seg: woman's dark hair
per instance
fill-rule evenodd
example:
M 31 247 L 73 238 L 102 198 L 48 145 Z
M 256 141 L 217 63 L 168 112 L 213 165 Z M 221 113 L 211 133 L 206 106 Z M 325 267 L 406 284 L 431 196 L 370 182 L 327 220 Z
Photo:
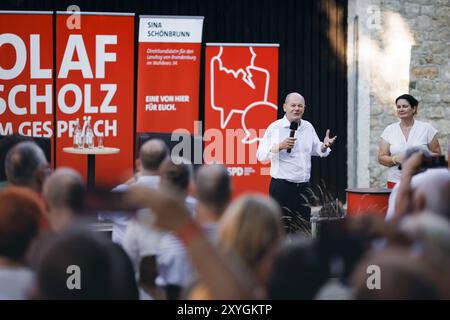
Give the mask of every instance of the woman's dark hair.
M 416 99 L 411 95 L 408 94 L 404 94 L 396 98 L 395 102 L 396 104 L 398 100 L 403 99 L 407 100 L 411 106 L 412 107 L 417 107 L 419 103 L 417 99 Z
M 408 94 L 404 94 L 396 98 L 395 102 L 397 105 L 397 101 L 401 99 L 407 100 L 413 109 L 413 107 L 416 107 L 416 110 L 414 114 L 418 113 L 417 112 L 418 104 L 419 104 L 418 100 L 413 97 L 412 95 Z

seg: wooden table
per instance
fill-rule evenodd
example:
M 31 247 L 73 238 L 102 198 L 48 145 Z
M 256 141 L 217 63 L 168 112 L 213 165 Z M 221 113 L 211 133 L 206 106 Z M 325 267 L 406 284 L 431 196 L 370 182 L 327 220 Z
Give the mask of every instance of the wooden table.
M 90 191 L 94 188 L 95 184 L 95 155 L 106 155 L 115 154 L 120 152 L 119 148 L 106 147 L 100 148 L 96 147 L 92 148 L 83 148 L 67 147 L 62 150 L 67 153 L 84 155 L 88 155 L 87 174 L 87 187 Z

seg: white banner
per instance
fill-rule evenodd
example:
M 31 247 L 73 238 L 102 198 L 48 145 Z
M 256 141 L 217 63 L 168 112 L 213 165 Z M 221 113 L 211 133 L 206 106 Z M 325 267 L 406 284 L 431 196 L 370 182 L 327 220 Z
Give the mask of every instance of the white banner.
M 177 43 L 201 43 L 202 37 L 203 17 L 181 17 L 147 16 L 141 16 L 139 26 L 139 42 Z

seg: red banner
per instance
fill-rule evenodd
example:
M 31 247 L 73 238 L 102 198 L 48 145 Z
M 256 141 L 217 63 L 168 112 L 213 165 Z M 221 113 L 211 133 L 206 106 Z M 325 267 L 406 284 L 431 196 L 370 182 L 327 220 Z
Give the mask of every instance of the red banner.
M 15 133 L 27 136 L 48 138 L 53 136 L 53 106 L 52 102 L 53 92 L 52 78 L 53 60 L 53 25 L 51 12 L 0 12 L 0 135 L 9 135 Z
M 206 52 L 205 101 L 205 127 L 204 138 L 205 142 L 204 157 L 205 163 L 222 163 L 227 166 L 229 173 L 233 178 L 234 196 L 250 191 L 268 193 L 269 181 L 269 164 L 260 164 L 256 158 L 257 145 L 269 124 L 277 119 L 278 45 L 246 44 L 207 44 Z
M 168 133 L 180 128 L 188 130 L 190 133 L 194 133 L 194 121 L 198 121 L 199 98 L 198 100 L 201 44 L 203 17 L 172 17 L 140 16 L 139 39 L 138 74 L 137 113 L 137 132 L 164 132 Z
M 80 119 L 80 126 L 84 124 L 83 117 L 91 117 L 91 124 L 95 136 L 104 136 L 104 147 L 112 147 L 120 149 L 119 154 L 95 155 L 95 172 L 96 184 L 111 186 L 122 182 L 132 172 L 133 164 L 133 124 L 133 114 L 134 24 L 134 14 L 81 13 L 79 26 L 73 23 L 73 16 L 58 12 L 56 20 L 56 31 L 58 35 L 56 50 L 57 82 L 56 84 L 57 122 L 56 166 L 71 166 L 86 176 L 87 160 L 86 155 L 64 153 L 63 148 L 73 146 L 73 136 L 76 119 Z

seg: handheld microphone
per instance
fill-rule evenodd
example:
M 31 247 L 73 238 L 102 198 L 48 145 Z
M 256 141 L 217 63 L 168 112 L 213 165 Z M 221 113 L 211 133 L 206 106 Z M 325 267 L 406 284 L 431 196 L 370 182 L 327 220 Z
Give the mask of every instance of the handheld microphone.
M 298 128 L 298 122 L 294 121 L 292 123 L 291 121 L 290 128 L 290 136 L 288 137 L 294 137 L 295 133 Z M 287 149 L 287 153 L 291 153 L 291 149 L 289 149 L 291 148 Z

